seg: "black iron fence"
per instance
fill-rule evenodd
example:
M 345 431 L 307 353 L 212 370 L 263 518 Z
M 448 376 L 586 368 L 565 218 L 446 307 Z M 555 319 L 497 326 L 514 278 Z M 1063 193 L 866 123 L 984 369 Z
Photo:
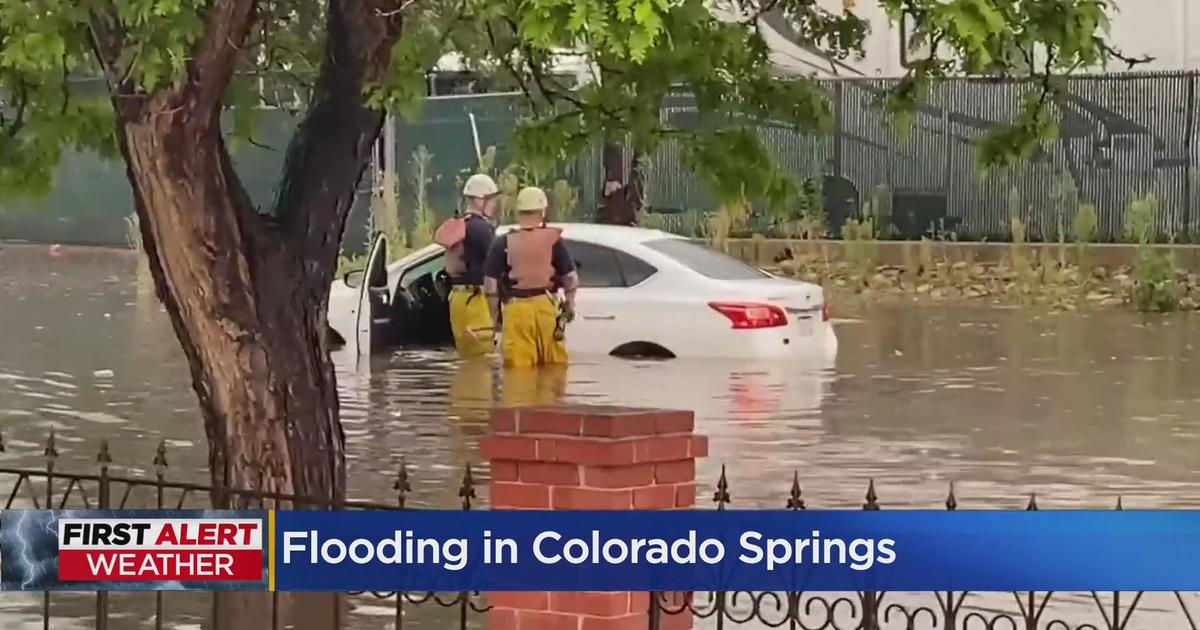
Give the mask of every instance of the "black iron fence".
M 901 593 L 867 591 L 853 593 L 733 592 L 650 593 L 648 599 L 648 630 L 671 630 L 688 627 L 723 629 L 728 626 L 813 630 L 1200 630 L 1200 593 L 1058 593 L 1050 592 L 976 593 L 963 592 Z M 304 595 L 308 597 L 326 597 L 301 618 L 285 615 L 284 593 L 153 593 L 153 612 L 116 610 L 107 592 L 85 595 L 94 599 L 94 606 L 55 606 L 55 600 L 72 598 L 77 605 L 81 594 L 43 593 L 35 614 L 45 630 L 59 625 L 51 620 L 90 620 L 96 629 L 107 630 L 115 617 L 125 621 L 118 627 L 170 627 L 185 621 L 216 629 L 228 627 L 235 613 L 224 609 L 226 600 L 248 597 L 270 598 L 262 607 L 267 618 L 241 619 L 235 626 L 251 628 L 291 628 L 319 630 L 349 628 L 465 628 L 482 626 L 488 606 L 482 593 L 386 592 Z M 96 458 L 96 473 L 66 473 L 55 468 L 59 453 L 52 433 L 43 447 L 44 468 L 0 467 L 0 493 L 8 493 L 3 508 L 64 509 L 208 509 L 215 489 L 209 485 L 168 480 L 167 444 L 160 444 L 152 463 L 153 477 L 135 477 L 110 474 L 112 459 L 107 442 L 102 442 Z M 223 489 L 228 494 L 258 501 L 268 509 L 329 508 L 360 510 L 406 510 L 413 489 L 408 468 L 401 464 L 393 483 L 394 502 L 348 500 L 331 507 L 328 501 L 275 493 Z M 470 465 L 466 465 L 456 492 L 462 510 L 478 509 L 477 479 Z M 715 510 L 725 510 L 734 498 L 723 468 L 710 501 Z M 792 511 L 808 509 L 797 473 L 781 506 Z M 873 481 L 869 483 L 861 509 L 873 512 L 884 508 Z M 350 619 L 350 608 L 371 608 L 372 616 L 359 622 Z M 945 510 L 956 510 L 960 505 L 952 483 L 944 503 Z M 1032 493 L 1023 509 L 1038 510 L 1037 496 Z M 195 606 L 198 595 L 208 599 L 203 606 Z M 191 606 L 175 606 L 174 601 L 190 600 Z M 1123 509 L 1120 497 L 1114 509 Z M 6 450 L 0 436 L 0 452 Z
M 912 593 L 860 592 L 843 594 L 792 592 L 744 592 L 655 593 L 650 596 L 650 630 L 681 627 L 672 623 L 673 618 L 692 618 L 694 623 L 720 629 L 730 625 L 807 630 L 1197 630 L 1200 594 L 1179 592 L 1163 593 L 1065 593 L 1043 592 L 983 593 L 957 592 Z M 716 510 L 724 510 L 733 500 L 724 467 L 711 498 Z M 798 473 L 782 506 L 789 511 L 807 510 Z M 884 509 L 873 481 L 869 482 L 861 509 L 873 512 Z M 946 510 L 958 510 L 959 502 L 951 483 L 944 504 Z M 1033 511 L 1039 510 L 1036 494 L 1031 494 L 1023 509 Z M 1114 509 L 1123 510 L 1122 499 L 1117 497 Z M 1149 604 L 1151 596 L 1159 600 Z
M 86 595 L 94 598 L 94 608 L 90 611 L 79 605 L 80 594 L 43 593 L 35 614 L 45 630 L 64 622 L 91 619 L 94 629 L 109 630 L 112 618 L 122 618 L 121 627 L 152 627 L 157 630 L 183 623 L 200 623 L 213 630 L 232 626 L 275 630 L 286 627 L 315 630 L 378 627 L 378 623 L 355 624 L 349 619 L 350 607 L 365 600 L 378 620 L 380 606 L 389 607 L 389 627 L 444 628 L 477 626 L 488 607 L 480 593 L 384 592 L 303 595 L 311 600 L 304 605 L 304 617 L 298 620 L 281 593 L 237 593 L 153 592 L 153 612 L 120 610 L 109 604 L 113 594 L 102 592 Z M 401 465 L 394 481 L 395 503 L 349 500 L 333 505 L 326 499 L 240 489 L 215 488 L 211 485 L 170 480 L 166 441 L 159 444 L 152 463 L 153 477 L 136 477 L 111 474 L 113 460 L 107 440 L 102 442 L 96 457 L 95 473 L 64 472 L 57 469 L 58 452 L 55 435 L 51 432 L 43 449 L 44 469 L 0 467 L 0 493 L 7 493 L 3 509 L 211 509 L 214 493 L 260 503 L 264 509 L 406 510 L 412 487 L 407 466 Z M 470 465 L 465 466 L 458 491 L 462 510 L 477 508 L 476 478 Z M 270 617 L 246 620 L 245 608 Z M 415 608 L 436 609 L 431 614 L 413 615 Z M 76 605 L 55 606 L 58 598 Z M 197 597 L 209 600 L 198 606 Z M 0 436 L 0 453 L 6 449 Z M 142 618 L 135 623 L 130 616 Z

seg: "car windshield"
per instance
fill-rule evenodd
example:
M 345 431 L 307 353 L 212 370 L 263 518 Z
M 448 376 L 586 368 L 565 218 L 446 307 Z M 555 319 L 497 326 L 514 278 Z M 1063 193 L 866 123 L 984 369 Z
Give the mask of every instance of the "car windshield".
M 709 248 L 685 239 L 668 239 L 648 240 L 644 245 L 677 261 L 700 274 L 712 279 L 723 280 L 759 280 L 772 277 L 763 271 Z

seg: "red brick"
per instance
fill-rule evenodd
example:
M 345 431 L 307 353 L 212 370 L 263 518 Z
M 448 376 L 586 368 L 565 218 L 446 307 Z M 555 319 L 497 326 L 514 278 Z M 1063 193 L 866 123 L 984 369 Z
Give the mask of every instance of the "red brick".
M 637 510 L 661 510 L 674 508 L 676 504 L 676 492 L 674 486 L 668 485 L 664 486 L 650 486 L 633 490 L 633 508 Z
M 632 510 L 632 490 L 611 490 L 571 487 L 555 487 L 552 493 L 552 508 L 556 510 Z
M 510 609 L 493 609 L 488 612 L 488 630 L 517 630 L 517 611 Z
M 554 462 L 558 461 L 557 453 L 558 449 L 558 440 L 551 438 L 542 438 L 537 440 L 537 452 L 536 461 L 543 462 Z
M 548 509 L 550 505 L 550 488 L 544 485 L 501 482 L 492 482 L 490 493 L 491 506 L 495 509 Z
M 635 445 L 635 462 L 662 462 L 683 460 L 688 458 L 691 448 L 691 439 L 687 436 L 667 436 L 663 437 L 656 437 L 637 441 Z
M 691 481 L 695 481 L 695 460 L 691 459 L 686 459 L 680 461 L 659 463 L 654 466 L 654 479 L 656 483 L 663 484 L 671 484 Z
M 571 486 L 578 485 L 580 480 L 579 471 L 577 465 L 569 464 L 538 462 L 522 462 L 518 465 L 520 482 L 556 486 Z
M 489 436 L 481 441 L 479 447 L 481 455 L 484 459 L 491 461 L 500 460 L 508 460 L 531 461 L 537 460 L 537 439 L 519 436 Z
M 640 413 L 605 415 L 583 415 L 583 436 L 619 438 L 654 435 L 656 430 L 656 422 L 657 413 Z
M 644 630 L 649 627 L 649 621 L 647 613 L 643 613 L 637 614 L 629 614 L 619 617 L 603 618 L 605 617 L 583 617 L 582 620 L 581 630 Z
M 556 592 L 551 594 L 550 599 L 551 609 L 557 612 L 566 612 L 597 617 L 619 617 L 628 614 L 630 593 L 626 592 Z
M 492 482 L 493 481 L 514 482 L 518 480 L 518 464 L 514 461 L 501 460 L 491 461 L 490 468 Z
M 618 442 L 613 442 L 593 440 L 557 440 L 554 445 L 555 461 L 582 465 L 611 466 L 625 465 L 635 463 L 635 443 L 630 441 Z
M 694 458 L 704 458 L 709 456 L 709 443 L 708 436 L 702 435 L 694 435 L 690 437 L 691 443 L 689 457 Z
M 489 424 L 492 431 L 496 433 L 510 433 L 516 431 L 516 409 L 512 408 L 493 409 L 490 414 Z
M 697 492 L 695 483 L 684 483 L 675 485 L 675 507 L 680 508 L 691 508 L 695 506 L 696 502 L 696 494 Z
M 648 464 L 640 465 L 587 467 L 583 467 L 583 484 L 590 487 L 603 488 L 631 488 L 649 485 L 653 482 L 654 472 L 653 466 Z
M 629 608 L 629 612 L 634 613 L 643 612 L 647 612 L 649 608 L 649 593 L 645 592 L 631 592 L 630 595 Z
M 485 595 L 488 604 L 496 608 L 501 608 L 525 610 L 550 610 L 550 593 L 546 592 L 490 592 Z
M 523 408 L 517 411 L 517 431 L 522 434 L 546 434 L 570 436 L 577 436 L 581 435 L 582 419 L 579 414 L 550 407 L 551 408 Z
M 580 630 L 580 619 L 578 615 L 551 612 L 529 611 L 517 611 L 517 625 L 522 630 Z
M 655 417 L 655 433 L 660 435 L 680 433 L 692 433 L 694 430 L 694 413 L 690 411 L 675 411 L 663 410 Z

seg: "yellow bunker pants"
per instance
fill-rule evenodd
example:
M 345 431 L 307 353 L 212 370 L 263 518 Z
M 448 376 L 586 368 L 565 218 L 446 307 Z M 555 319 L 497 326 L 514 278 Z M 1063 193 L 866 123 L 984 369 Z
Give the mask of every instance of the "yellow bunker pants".
M 540 295 L 535 297 L 510 299 L 503 307 L 503 317 L 501 348 L 504 365 L 511 367 L 530 367 L 540 365 L 567 363 L 568 357 L 564 341 L 555 339 L 558 311 L 557 301 L 549 295 Z
M 493 346 L 493 326 L 486 298 L 481 289 L 465 286 L 456 286 L 451 289 L 449 300 L 449 311 L 452 334 L 460 357 L 467 358 L 485 355 L 490 352 Z

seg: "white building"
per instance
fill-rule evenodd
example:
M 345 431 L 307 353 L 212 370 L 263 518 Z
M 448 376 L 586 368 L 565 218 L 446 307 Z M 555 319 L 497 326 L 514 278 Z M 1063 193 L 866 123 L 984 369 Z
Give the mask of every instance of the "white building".
M 1136 66 L 1138 71 L 1165 71 L 1200 70 L 1200 0 L 1112 0 L 1117 10 L 1111 14 L 1110 43 L 1130 57 L 1150 56 L 1155 58 L 1153 62 Z M 854 12 L 870 22 L 871 30 L 865 42 L 865 58 L 832 62 L 814 50 L 796 42 L 797 38 L 779 14 L 775 13 L 762 17 L 763 32 L 774 52 L 773 59 L 785 72 L 802 75 L 853 77 L 898 77 L 904 74 L 900 29 L 891 24 L 876 0 L 858 0 Z M 819 0 L 830 11 L 841 10 L 842 0 Z M 1106 70 L 1112 72 L 1126 71 L 1125 64 L 1113 61 Z M 1105 71 L 1101 67 L 1092 71 Z

